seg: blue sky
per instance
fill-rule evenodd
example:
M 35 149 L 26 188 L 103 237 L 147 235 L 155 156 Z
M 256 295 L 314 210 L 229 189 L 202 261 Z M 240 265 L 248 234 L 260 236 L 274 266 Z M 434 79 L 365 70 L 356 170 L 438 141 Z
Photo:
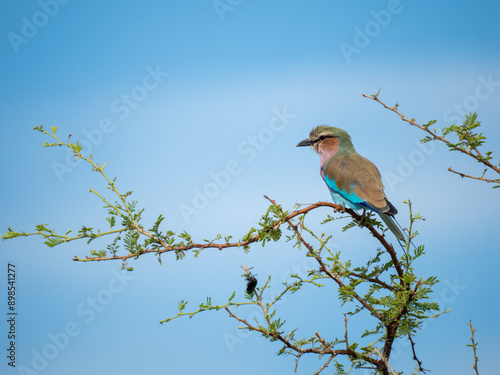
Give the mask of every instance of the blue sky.
M 2 176 L 0 229 L 32 230 L 36 224 L 48 223 L 62 233 L 83 226 L 105 227 L 103 205 L 87 191 L 91 187 L 104 192 L 104 182 L 82 164 L 74 164 L 66 151 L 41 147 L 47 139 L 31 129 L 37 125 L 58 126 L 60 136 L 83 140 L 87 151 L 101 162 L 109 161 L 107 169 L 123 191 L 131 190 L 145 211 L 146 224 L 163 212 L 168 229 L 188 232 L 196 239 L 212 238 L 218 233 L 239 237 L 258 221 L 267 208 L 264 193 L 290 210 L 294 204 L 329 200 L 329 194 L 318 173 L 318 158 L 312 151 L 294 148 L 318 124 L 331 124 L 348 130 L 359 153 L 373 161 L 383 174 L 388 198 L 399 208 L 399 222 L 406 223 L 407 210 L 402 202 L 408 198 L 427 219 L 418 228 L 428 253 L 418 266 L 421 275 L 439 277 L 433 298 L 451 312 L 427 324 L 417 336 L 417 352 L 431 373 L 473 374 L 467 322 L 472 319 L 479 343 L 480 373 L 493 373 L 500 334 L 497 269 L 499 192 L 482 183 L 461 179 L 445 170 L 451 166 L 472 174 L 482 174 L 481 166 L 438 145 L 418 146 L 422 134 L 361 94 L 381 91 L 381 99 L 392 105 L 398 101 L 402 113 L 423 123 L 436 118 L 440 127 L 450 125 L 465 112 L 478 111 L 490 150 L 499 144 L 500 58 L 500 5 L 495 1 L 244 1 L 86 1 L 43 0 L 27 2 L 3 2 L 0 6 L 0 101 Z M 210 313 L 160 326 L 157 322 L 175 314 L 178 300 L 189 300 L 192 307 L 209 297 L 222 304 L 235 289 L 241 298 L 245 282 L 240 276 L 240 265 L 253 265 L 261 281 L 271 274 L 274 290 L 291 272 L 303 272 L 309 265 L 306 255 L 282 242 L 253 247 L 248 255 L 240 251 L 207 251 L 198 258 L 176 262 L 172 256 L 164 256 L 162 267 L 152 255 L 131 263 L 136 269 L 123 277 L 118 262 L 84 264 L 71 261 L 74 255 L 86 256 L 92 248 L 83 242 L 48 249 L 36 237 L 0 242 L 0 277 L 5 286 L 8 263 L 16 264 L 18 281 L 17 370 L 10 369 L 4 355 L 0 361 L 1 373 L 18 374 L 21 364 L 41 374 L 109 374 L 292 373 L 294 359 L 275 356 L 280 347 L 254 334 L 244 335 L 224 312 Z M 286 299 L 279 307 L 290 328 L 300 326 L 307 337 L 317 330 L 333 337 L 343 335 L 343 309 L 338 305 L 335 289 L 307 289 Z M 358 228 L 342 234 L 339 224 L 317 225 L 327 211 L 311 214 L 311 227 L 333 234 L 335 247 L 354 260 L 363 260 L 375 251 L 376 243 Z M 221 172 L 230 168 L 230 179 L 198 213 L 186 216 L 181 210 Z M 393 354 L 393 367 L 411 374 L 410 350 L 404 342 Z M 323 364 L 314 357 L 301 359 L 297 374 L 312 374 Z M 4 312 L 1 326 L 0 345 L 5 354 L 8 328 Z M 362 317 L 351 322 L 353 336 L 365 323 Z M 0 300 L 6 312 L 6 287 L 0 287 Z M 245 317 L 253 316 L 250 310 L 240 313 Z

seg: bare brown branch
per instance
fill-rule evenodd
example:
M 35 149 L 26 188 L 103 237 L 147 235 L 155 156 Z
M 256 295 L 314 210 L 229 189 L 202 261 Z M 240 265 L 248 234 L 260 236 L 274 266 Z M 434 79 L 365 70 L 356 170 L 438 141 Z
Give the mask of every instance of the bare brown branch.
M 453 173 L 457 174 L 463 178 L 466 178 L 479 180 L 484 181 L 490 183 L 500 183 L 500 179 L 495 180 L 491 179 L 488 179 L 484 177 L 485 173 L 487 170 L 486 168 L 481 176 L 477 177 L 458 172 L 449 167 L 448 170 L 449 171 Z

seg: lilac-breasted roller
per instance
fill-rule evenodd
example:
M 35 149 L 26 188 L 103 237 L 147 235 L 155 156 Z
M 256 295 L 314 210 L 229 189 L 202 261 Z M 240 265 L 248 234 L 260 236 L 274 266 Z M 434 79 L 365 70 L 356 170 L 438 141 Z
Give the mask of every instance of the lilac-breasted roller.
M 395 222 L 393 218 L 398 211 L 388 200 L 384 192 L 380 172 L 372 162 L 358 154 L 354 148 L 349 134 L 343 129 L 323 125 L 315 128 L 311 131 L 309 138 L 300 142 L 297 146 L 311 146 L 320 156 L 320 173 L 327 185 L 336 204 L 354 209 L 368 209 L 377 212 L 387 226 L 394 234 L 398 240 L 404 240 L 404 235 Z

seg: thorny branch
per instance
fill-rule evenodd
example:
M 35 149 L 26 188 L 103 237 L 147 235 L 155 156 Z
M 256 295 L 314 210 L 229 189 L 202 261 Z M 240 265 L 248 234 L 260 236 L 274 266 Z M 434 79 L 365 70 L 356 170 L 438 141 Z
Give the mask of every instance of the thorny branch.
M 484 181 L 490 183 L 498 183 L 498 180 L 494 180 L 486 178 L 484 176 L 487 169 L 484 170 L 482 175 L 477 177 L 478 176 L 473 176 L 458 172 L 449 167 L 448 170 L 449 171 L 458 175 L 463 178 L 465 177 L 466 178 L 474 179 Z
M 420 371 L 423 373 L 424 373 L 429 370 L 427 370 L 422 367 L 422 361 L 419 360 L 416 354 L 415 349 L 415 344 L 410 333 L 408 334 L 409 342 L 410 340 L 412 350 L 413 358 L 416 361 Z
M 341 280 L 339 276 L 331 272 L 326 266 L 322 259 L 319 255 L 315 253 L 312 247 L 301 235 L 297 225 L 293 224 L 291 221 L 287 220 L 288 225 L 294 230 L 297 235 L 298 240 L 307 248 L 309 253 L 316 259 L 319 264 L 321 273 L 322 272 L 335 281 L 341 288 L 346 286 Z M 354 298 L 359 302 L 374 316 L 381 321 L 383 321 L 382 315 L 376 311 L 371 305 L 355 292 L 354 293 Z M 271 202 L 275 203 L 272 199 Z
M 386 342 L 384 346 L 384 354 L 388 357 L 391 351 L 393 342 L 396 336 L 396 332 L 399 325 L 401 316 L 406 312 L 407 306 L 411 301 L 411 296 L 408 300 L 400 314 L 390 322 L 386 323 L 382 315 L 374 309 L 375 308 L 371 305 L 357 293 L 355 291 L 351 291 L 355 299 L 366 309 L 386 326 L 387 332 Z M 286 218 L 285 221 L 295 232 L 298 240 L 306 247 L 311 256 L 315 258 L 319 265 L 321 271 L 337 283 L 340 288 L 345 288 L 346 285 L 343 283 L 339 276 L 330 270 L 325 264 L 321 256 L 315 252 L 312 247 L 303 237 L 298 227 L 293 222 Z M 380 236 L 379 239 L 393 259 L 395 268 L 402 274 L 402 270 L 395 252 L 394 248 L 386 242 L 384 237 Z M 387 370 L 387 364 L 383 361 L 375 361 L 370 358 L 370 362 L 385 373 Z M 347 338 L 347 318 L 345 318 L 345 337 L 347 350 L 350 350 Z M 277 207 L 279 207 L 274 200 L 265 196 L 271 203 Z M 347 208 L 346 211 L 354 217 L 354 215 L 359 216 L 354 211 L 350 212 Z M 363 355 L 363 359 L 368 360 L 369 357 Z M 419 284 L 417 283 L 415 290 L 418 288 Z M 372 226 L 368 228 L 374 229 Z M 402 278 L 400 283 L 403 283 Z
M 413 290 L 408 290 L 409 286 L 404 283 L 402 275 L 403 271 L 400 262 L 392 245 L 388 244 L 383 236 L 377 236 L 379 233 L 372 227 L 367 227 L 382 244 L 391 257 L 394 266 L 401 277 L 400 280 L 401 285 L 404 289 L 409 291 L 409 295 L 401 311 L 390 321 L 386 322 L 382 315 L 378 312 L 364 299 L 357 293 L 352 291 L 354 297 L 365 308 L 385 325 L 387 332 L 382 358 L 388 358 L 392 350 L 392 346 L 402 317 L 408 313 L 408 307 L 415 297 L 422 282 L 417 281 Z M 310 255 L 314 257 L 318 263 L 321 271 L 336 282 L 341 289 L 345 286 L 338 274 L 331 271 L 325 264 L 321 256 L 315 252 L 310 244 L 304 239 L 298 226 L 285 217 L 285 222 L 293 229 L 296 234 L 298 240 L 307 248 Z M 345 211 L 358 220 L 362 217 L 354 211 L 347 209 Z M 348 349 L 347 326 L 347 317 L 345 317 L 345 340 Z M 265 196 L 274 206 L 279 207 L 275 201 Z M 417 359 L 420 367 L 421 362 Z M 417 358 L 415 352 L 413 357 Z
M 345 349 L 335 349 L 331 348 L 319 334 L 317 331 L 315 333 L 323 347 L 323 349 L 315 348 L 305 348 L 299 347 L 293 344 L 279 332 L 275 331 L 267 331 L 250 323 L 246 320 L 237 316 L 226 306 L 224 308 L 230 316 L 246 326 L 250 330 L 258 332 L 275 340 L 279 340 L 284 344 L 284 348 L 290 349 L 294 352 L 296 357 L 299 358 L 304 354 L 313 353 L 321 355 L 330 355 L 330 357 L 324 365 L 314 374 L 318 374 L 325 369 L 334 358 L 338 355 L 345 355 L 356 358 L 357 357 L 363 357 L 364 360 L 378 367 L 381 365 L 381 361 L 376 360 L 357 352 L 349 347 Z M 268 311 L 262 304 L 262 295 L 259 295 L 257 303 L 261 308 L 265 318 L 268 323 L 270 322 Z
M 491 157 L 488 157 L 489 153 L 487 153 L 487 158 L 479 151 L 477 147 L 462 147 L 458 144 L 454 144 L 445 138 L 446 132 L 441 136 L 435 133 L 437 132 L 429 129 L 429 125 L 435 121 L 428 123 L 430 124 L 421 125 L 416 122 L 414 118 L 408 119 L 405 115 L 398 111 L 398 105 L 391 107 L 387 105 L 379 99 L 380 90 L 374 95 L 361 94 L 366 98 L 376 101 L 385 108 L 395 113 L 404 121 L 422 130 L 428 134 L 430 139 L 445 143 L 451 150 L 458 151 L 471 157 L 483 164 L 488 168 L 500 174 L 500 166 L 495 165 L 490 162 Z M 490 183 L 499 183 L 500 179 L 488 179 L 484 177 L 484 173 L 481 177 L 476 177 L 455 171 L 450 167 L 448 170 L 459 175 L 463 178 L 464 177 L 484 181 Z M 467 131 L 467 137 L 471 135 Z
M 74 260 L 87 262 L 90 261 L 125 260 L 138 257 L 149 253 L 158 254 L 173 252 L 184 252 L 195 249 L 202 250 L 212 248 L 220 250 L 228 248 L 237 248 L 249 245 L 260 241 L 260 235 L 257 234 L 246 240 L 236 242 L 216 243 L 212 242 L 206 243 L 191 243 L 184 246 L 170 246 L 161 242 L 162 248 L 158 249 L 145 249 L 138 254 L 132 253 L 120 256 L 116 255 L 107 257 L 89 257 L 83 258 L 75 257 Z M 317 202 L 306 207 L 289 213 L 284 220 L 278 220 L 270 230 L 275 230 L 286 222 L 296 217 L 307 213 L 320 207 L 329 207 L 339 211 L 343 210 L 357 220 L 361 220 L 361 215 L 352 210 L 330 202 Z M 403 271 L 397 258 L 397 255 L 392 245 L 387 242 L 384 235 L 371 225 L 368 229 L 372 234 L 384 247 L 390 255 L 395 265 L 399 276 L 402 277 Z M 153 234 L 143 229 L 136 224 L 132 227 L 139 233 L 147 237 L 152 238 Z M 379 279 L 372 278 L 369 281 L 375 282 L 389 289 L 393 288 Z M 276 204 L 276 202 L 265 196 L 271 203 Z M 355 273 L 353 275 L 357 277 L 362 277 Z
M 261 236 L 257 234 L 246 240 L 236 242 L 216 243 L 212 242 L 208 243 L 193 243 L 183 246 L 171 246 L 161 243 L 162 248 L 158 249 L 145 249 L 139 254 L 133 253 L 121 256 L 99 257 L 74 258 L 75 261 L 82 261 L 86 262 L 91 261 L 124 260 L 144 255 L 150 253 L 159 254 L 171 252 L 183 252 L 195 249 L 202 250 L 212 248 L 220 250 L 228 248 L 237 248 L 246 246 L 259 241 Z M 328 202 L 317 202 L 306 207 L 292 212 L 286 216 L 285 221 L 278 220 L 270 230 L 275 230 L 288 221 L 296 217 L 307 213 L 312 210 L 322 207 L 329 207 L 335 210 L 344 210 L 343 206 Z M 397 261 L 397 256 L 392 246 L 385 239 L 384 235 L 379 232 L 373 227 L 369 227 L 370 232 L 381 242 L 391 255 L 392 259 Z M 141 234 L 150 238 L 154 237 L 149 231 L 145 231 L 136 224 L 132 227 Z M 361 215 L 350 209 L 346 208 L 345 212 L 349 213 L 355 220 L 361 219 Z M 379 280 L 374 281 L 386 287 L 392 287 Z M 403 271 L 399 266 L 398 273 L 402 277 Z M 270 200 L 267 196 L 263 196 L 274 204 L 277 204 L 272 200 Z M 359 275 L 355 274 L 355 276 L 362 277 Z
M 348 319 L 344 314 L 345 342 L 345 349 L 334 349 L 316 331 L 315 334 L 318 339 L 319 347 L 305 348 L 301 346 L 294 345 L 289 339 L 276 329 L 265 329 L 250 322 L 238 316 L 230 309 L 231 304 L 223 306 L 230 316 L 244 325 L 247 329 L 258 332 L 274 340 L 280 341 L 284 346 L 282 350 L 289 349 L 298 358 L 307 353 L 314 353 L 320 355 L 329 355 L 328 359 L 316 374 L 321 372 L 339 355 L 345 355 L 355 360 L 362 360 L 376 367 L 384 374 L 388 375 L 390 367 L 385 359 L 389 357 L 390 351 L 400 319 L 406 312 L 406 304 L 400 313 L 388 323 L 384 322 L 384 317 L 356 292 L 352 291 L 354 298 L 377 319 L 386 325 L 388 331 L 383 355 L 378 359 L 371 358 L 371 354 L 362 354 L 349 346 L 347 326 Z M 313 209 L 324 206 L 339 210 L 343 207 L 327 202 L 320 202 L 292 212 L 285 215 L 274 199 L 265 196 L 277 210 L 277 217 L 284 217 L 274 223 L 273 228 L 275 229 L 284 224 L 288 225 L 294 232 L 298 241 L 306 248 L 311 256 L 315 258 L 319 266 L 319 271 L 337 283 L 340 288 L 345 288 L 346 284 L 341 280 L 341 276 L 346 276 L 343 272 L 337 273 L 326 265 L 320 255 L 316 253 L 310 243 L 302 236 L 299 224 L 295 224 L 292 219 L 306 214 Z M 394 260 L 394 267 L 402 272 L 401 266 L 394 249 L 374 227 L 368 227 L 374 236 L 378 238 Z M 270 326 L 272 322 L 268 310 L 274 303 L 270 303 L 265 306 L 262 302 L 262 291 L 256 294 L 257 299 L 255 303 L 260 307 L 265 319 Z M 387 288 L 387 290 L 394 291 L 394 287 L 378 279 L 357 273 L 355 276 L 370 281 Z M 219 247 L 223 248 L 241 246 L 243 242 L 203 245 L 207 247 Z M 345 212 L 356 218 L 362 218 L 355 212 L 346 208 Z M 406 303 L 410 303 L 413 296 L 420 284 L 418 282 Z M 244 243 L 258 242 L 260 236 L 256 235 Z M 395 332 L 388 332 L 393 328 Z

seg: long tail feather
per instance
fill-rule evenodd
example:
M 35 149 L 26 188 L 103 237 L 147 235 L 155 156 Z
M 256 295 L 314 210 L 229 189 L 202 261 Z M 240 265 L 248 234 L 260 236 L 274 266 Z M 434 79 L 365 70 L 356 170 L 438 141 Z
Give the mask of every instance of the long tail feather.
M 403 241 L 405 240 L 405 236 L 404 234 L 398 226 L 395 221 L 393 217 L 384 213 L 380 213 L 379 215 L 386 225 L 388 227 L 398 240 Z

